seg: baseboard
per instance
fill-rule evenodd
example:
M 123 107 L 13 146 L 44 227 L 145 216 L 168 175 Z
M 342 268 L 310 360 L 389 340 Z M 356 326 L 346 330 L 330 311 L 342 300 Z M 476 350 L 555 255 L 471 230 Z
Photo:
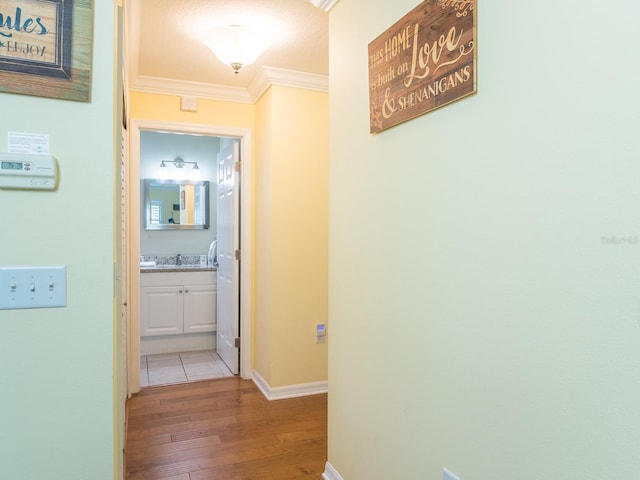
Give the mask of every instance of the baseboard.
M 164 335 L 141 337 L 140 342 L 140 351 L 141 355 L 152 355 L 159 354 L 205 350 L 215 350 L 216 346 L 216 332 L 208 332 L 206 333 L 196 333 L 172 335 Z
M 268 383 L 255 369 L 252 374 L 252 379 L 258 388 L 268 400 L 275 400 L 328 393 L 328 382 L 326 381 L 301 384 L 278 387 L 271 387 Z
M 335 469 L 329 462 L 326 462 L 325 469 L 325 470 L 322 475 L 323 480 L 344 480 L 342 476 Z

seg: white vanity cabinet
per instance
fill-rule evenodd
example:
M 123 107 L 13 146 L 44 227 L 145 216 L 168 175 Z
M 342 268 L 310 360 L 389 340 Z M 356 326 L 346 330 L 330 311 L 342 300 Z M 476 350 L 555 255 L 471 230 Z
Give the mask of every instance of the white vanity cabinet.
M 216 304 L 217 300 L 216 271 L 186 271 L 180 272 L 141 273 L 141 282 L 140 335 L 145 336 L 172 335 L 190 333 L 211 332 L 216 330 Z

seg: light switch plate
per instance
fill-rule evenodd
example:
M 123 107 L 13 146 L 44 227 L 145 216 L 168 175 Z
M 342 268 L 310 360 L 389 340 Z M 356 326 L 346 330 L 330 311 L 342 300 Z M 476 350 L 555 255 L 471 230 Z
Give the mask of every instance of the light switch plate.
M 66 306 L 66 266 L 51 266 L 49 267 L 0 267 L 0 309 L 20 309 L 62 307 Z

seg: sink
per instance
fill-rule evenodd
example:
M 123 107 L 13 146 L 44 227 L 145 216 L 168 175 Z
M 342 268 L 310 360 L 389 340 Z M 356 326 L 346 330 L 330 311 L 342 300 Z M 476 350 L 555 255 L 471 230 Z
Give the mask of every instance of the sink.
M 147 273 L 158 272 L 181 272 L 211 270 L 215 269 L 218 265 L 210 265 L 206 264 L 207 257 L 204 255 L 168 255 L 140 256 L 139 269 Z
M 208 265 L 191 264 L 175 265 L 167 265 L 167 264 L 151 266 L 148 267 L 141 264 L 141 269 L 160 270 L 198 270 L 212 267 Z

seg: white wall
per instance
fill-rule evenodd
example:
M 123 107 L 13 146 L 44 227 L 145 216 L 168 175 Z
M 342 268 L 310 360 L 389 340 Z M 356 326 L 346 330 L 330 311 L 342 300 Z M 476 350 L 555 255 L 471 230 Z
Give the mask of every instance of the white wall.
M 94 33 L 91 101 L 86 103 L 0 93 L 0 151 L 7 151 L 7 131 L 50 134 L 51 153 L 59 160 L 60 182 L 57 191 L 20 191 L 0 190 L 0 200 L 3 205 L 3 220 L 0 229 L 0 266 L 67 265 L 67 306 L 63 308 L 24 310 L 0 310 L 0 479 L 105 480 L 114 478 L 114 374 L 114 230 L 115 162 L 119 154 L 114 142 L 114 129 L 118 124 L 115 108 L 114 15 L 114 3 L 94 1 Z
M 639 98 L 640 67 L 635 49 L 640 5 L 629 0 L 615 0 L 607 3 L 513 2 L 498 0 L 479 4 L 478 94 L 372 137 L 368 132 L 367 44 L 417 5 L 417 1 L 380 2 L 341 0 L 330 13 L 331 75 L 330 248 L 329 461 L 345 480 L 384 479 L 441 480 L 444 465 L 464 480 L 593 480 L 640 477 L 640 246 L 640 193 Z

